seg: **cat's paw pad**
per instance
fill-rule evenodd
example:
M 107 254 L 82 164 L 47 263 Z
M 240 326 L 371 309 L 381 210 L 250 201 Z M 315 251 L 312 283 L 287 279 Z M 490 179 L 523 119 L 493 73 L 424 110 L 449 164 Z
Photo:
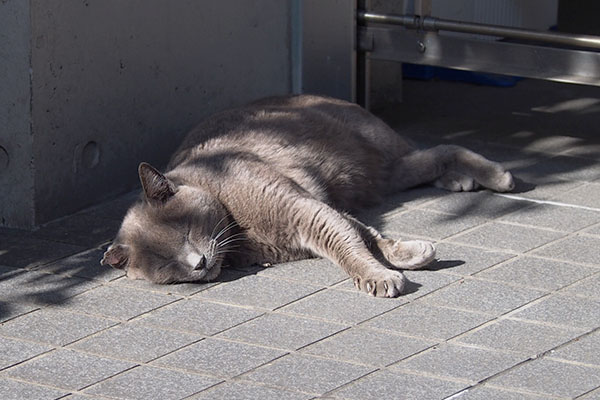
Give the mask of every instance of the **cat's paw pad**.
M 431 242 L 419 240 L 407 241 L 403 241 L 397 240 L 384 253 L 388 261 L 395 267 L 399 269 L 407 269 L 414 270 L 425 266 L 434 260 L 436 252 L 434 245 Z
M 357 276 L 353 278 L 355 287 L 360 290 L 376 297 L 396 297 L 402 293 L 406 283 L 406 279 L 403 274 L 398 271 L 388 270 L 378 270 L 368 274 L 364 277 Z

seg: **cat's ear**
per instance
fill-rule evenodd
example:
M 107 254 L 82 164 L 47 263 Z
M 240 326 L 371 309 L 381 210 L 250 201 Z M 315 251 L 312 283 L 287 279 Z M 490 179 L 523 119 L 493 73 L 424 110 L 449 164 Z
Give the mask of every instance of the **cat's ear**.
M 156 204 L 154 203 L 162 204 L 175 194 L 176 190 L 175 185 L 166 177 L 148 163 L 142 162 L 139 166 L 138 170 L 140 179 L 146 199 L 151 203 Z
M 118 244 L 112 244 L 107 250 L 104 254 L 102 259 L 100 263 L 102 265 L 109 265 L 113 267 L 118 269 L 122 269 L 126 266 L 129 256 L 128 251 L 128 247 L 124 245 Z

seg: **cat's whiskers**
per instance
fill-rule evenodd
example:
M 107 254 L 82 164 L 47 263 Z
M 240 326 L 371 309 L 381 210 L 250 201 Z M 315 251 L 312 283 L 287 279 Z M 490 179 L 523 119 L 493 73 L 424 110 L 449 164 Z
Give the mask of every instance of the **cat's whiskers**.
M 210 237 L 213 238 L 216 230 L 223 221 L 231 215 L 232 214 L 228 213 L 222 217 L 215 225 L 211 233 Z
M 231 222 L 222 229 L 219 232 L 216 236 L 212 237 L 212 234 L 211 236 L 213 240 L 218 240 L 219 236 L 220 237 L 225 233 L 236 226 L 237 224 L 237 222 L 235 220 Z
M 217 245 L 217 249 L 220 249 L 226 246 L 228 246 L 232 243 L 245 241 L 248 239 L 244 237 L 239 236 L 241 237 L 230 237 L 221 242 L 220 241 Z

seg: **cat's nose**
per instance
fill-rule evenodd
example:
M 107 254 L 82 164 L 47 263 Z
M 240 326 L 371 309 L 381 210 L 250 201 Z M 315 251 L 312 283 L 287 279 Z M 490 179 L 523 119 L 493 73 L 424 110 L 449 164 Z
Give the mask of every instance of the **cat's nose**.
M 200 259 L 197 264 L 194 268 L 194 270 L 198 270 L 202 269 L 206 267 L 206 259 L 205 255 L 202 255 L 200 258 Z

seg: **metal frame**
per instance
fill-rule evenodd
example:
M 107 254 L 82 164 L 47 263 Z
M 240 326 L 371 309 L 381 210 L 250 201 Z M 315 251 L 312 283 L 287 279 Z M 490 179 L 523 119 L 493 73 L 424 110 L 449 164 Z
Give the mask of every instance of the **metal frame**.
M 387 15 L 368 12 L 366 7 L 362 7 L 357 13 L 358 28 L 357 39 L 359 74 L 357 78 L 358 99 L 364 107 L 369 105 L 368 66 L 370 60 L 385 60 L 446 67 L 463 70 L 487 72 L 563 82 L 600 86 L 600 52 L 586 49 L 600 49 L 600 37 L 594 36 L 555 33 L 439 19 L 427 16 L 431 13 L 431 0 L 417 0 L 415 6 L 416 15 Z M 492 36 L 519 40 L 525 42 L 493 41 L 438 34 L 440 30 Z

